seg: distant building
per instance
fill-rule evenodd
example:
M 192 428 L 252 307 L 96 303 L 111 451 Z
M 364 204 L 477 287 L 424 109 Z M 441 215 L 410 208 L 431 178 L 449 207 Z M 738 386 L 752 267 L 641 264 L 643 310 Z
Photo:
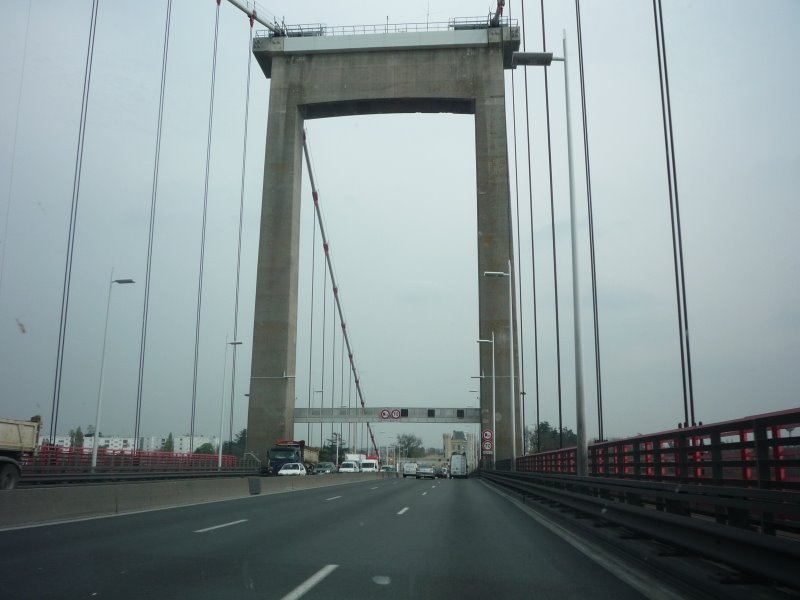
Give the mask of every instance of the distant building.
M 450 456 L 455 453 L 459 454 L 463 453 L 467 455 L 467 461 L 470 468 L 477 468 L 478 460 L 478 449 L 475 434 L 461 431 L 454 431 L 450 433 L 443 434 L 443 442 L 445 458 L 449 460 Z
M 214 448 L 218 447 L 218 436 L 209 437 L 198 435 L 193 438 L 193 449 L 190 436 L 173 436 L 174 452 L 179 453 L 189 453 L 206 443 L 210 443 Z M 133 450 L 135 438 L 131 437 L 109 436 L 102 436 L 98 438 L 99 448 L 106 448 L 110 450 Z M 160 451 L 166 441 L 167 437 L 152 436 L 140 438 L 139 449 L 145 451 Z M 71 440 L 69 435 L 58 435 L 53 443 L 66 449 L 71 448 Z M 95 438 L 91 436 L 84 436 L 83 447 L 89 449 L 93 448 Z M 47 436 L 40 436 L 39 441 L 40 445 L 47 440 Z

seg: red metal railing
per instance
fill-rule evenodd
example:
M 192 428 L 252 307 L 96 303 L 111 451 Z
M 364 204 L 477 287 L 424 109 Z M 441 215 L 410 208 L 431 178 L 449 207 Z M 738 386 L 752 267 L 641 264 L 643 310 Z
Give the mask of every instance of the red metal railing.
M 800 436 L 793 436 L 794 429 L 800 429 L 800 408 L 784 411 L 752 416 L 737 420 L 677 429 L 658 433 L 592 444 L 588 446 L 588 473 L 593 476 L 615 478 L 783 489 L 800 489 Z M 517 470 L 529 472 L 575 474 L 576 448 L 566 448 L 517 458 Z
M 98 448 L 97 465 L 95 471 L 120 473 L 177 472 L 218 471 L 218 455 L 212 454 L 134 451 L 128 450 L 111 450 L 104 448 Z M 41 445 L 35 453 L 24 457 L 23 462 L 23 470 L 26 475 L 64 473 L 74 474 L 91 472 L 91 448 L 66 448 L 54 445 Z M 252 461 L 244 460 L 232 455 L 222 455 L 222 470 L 228 470 L 247 467 Z

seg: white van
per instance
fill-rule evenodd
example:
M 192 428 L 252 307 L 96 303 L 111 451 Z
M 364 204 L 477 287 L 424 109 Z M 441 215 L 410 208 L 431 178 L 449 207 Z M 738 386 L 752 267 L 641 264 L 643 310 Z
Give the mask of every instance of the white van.
M 416 462 L 405 462 L 402 468 L 403 478 L 408 477 L 416 477 L 417 470 L 418 466 Z
M 360 468 L 362 472 L 380 472 L 380 467 L 378 461 L 373 459 L 368 459 L 360 461 Z
M 339 468 L 339 473 L 358 473 L 360 470 L 357 462 L 347 461 L 346 462 L 342 462 Z

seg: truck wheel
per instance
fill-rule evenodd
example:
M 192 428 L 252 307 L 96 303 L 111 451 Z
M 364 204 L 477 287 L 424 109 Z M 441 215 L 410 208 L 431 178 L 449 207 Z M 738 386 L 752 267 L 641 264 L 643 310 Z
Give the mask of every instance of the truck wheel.
M 0 489 L 7 490 L 16 488 L 17 483 L 19 479 L 19 473 L 15 465 L 11 464 L 4 464 L 0 469 Z

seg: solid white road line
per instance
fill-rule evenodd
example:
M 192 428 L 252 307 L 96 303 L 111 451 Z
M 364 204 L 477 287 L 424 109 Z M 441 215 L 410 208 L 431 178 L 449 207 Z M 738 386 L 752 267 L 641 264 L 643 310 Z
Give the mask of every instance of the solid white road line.
M 409 507 L 405 507 L 396 513 L 398 514 L 396 515 L 402 515 L 409 510 Z
M 379 486 L 375 486 L 370 488 L 372 490 L 374 490 L 379 488 Z
M 194 533 L 202 533 L 222 528 L 242 523 L 248 521 L 246 519 L 239 520 L 214 526 L 194 531 Z
M 297 600 L 303 596 L 325 578 L 339 566 L 334 564 L 329 564 L 324 567 L 282 598 L 282 600 Z
M 328 498 L 324 501 L 328 501 L 338 499 L 342 497 L 341 495 L 337 496 L 336 496 Z

